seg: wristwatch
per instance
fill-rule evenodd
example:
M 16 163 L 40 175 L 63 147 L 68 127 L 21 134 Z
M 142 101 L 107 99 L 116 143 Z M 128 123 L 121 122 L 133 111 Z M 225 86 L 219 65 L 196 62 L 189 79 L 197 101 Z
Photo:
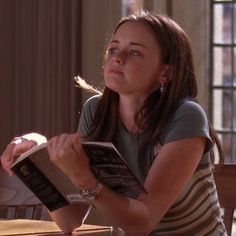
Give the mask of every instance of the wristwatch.
M 80 193 L 82 197 L 86 200 L 90 201 L 95 199 L 101 192 L 103 188 L 103 185 L 100 183 L 98 181 L 95 187 L 95 188 L 88 190 L 87 190 L 80 188 Z

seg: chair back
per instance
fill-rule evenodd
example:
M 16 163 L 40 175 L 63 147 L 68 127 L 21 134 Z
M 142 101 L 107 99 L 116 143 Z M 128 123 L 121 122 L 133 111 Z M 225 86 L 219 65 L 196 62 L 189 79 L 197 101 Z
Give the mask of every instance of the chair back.
M 224 209 L 223 220 L 226 227 L 227 232 L 229 236 L 231 235 L 232 231 L 233 222 L 234 210 L 236 207 L 236 164 L 226 164 L 221 166 L 215 165 L 215 169 L 214 172 L 213 172 L 217 190 L 220 204 L 222 209 Z
M 28 205 L 0 205 L 0 218 L 9 219 L 25 219 L 40 220 L 42 216 L 43 206 L 42 204 L 30 204 Z

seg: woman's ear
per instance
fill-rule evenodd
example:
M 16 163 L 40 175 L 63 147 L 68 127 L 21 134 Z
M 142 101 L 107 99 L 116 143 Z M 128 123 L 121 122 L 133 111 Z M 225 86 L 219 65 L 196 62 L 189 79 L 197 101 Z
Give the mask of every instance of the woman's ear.
M 165 83 L 166 83 L 172 80 L 173 78 L 173 66 L 171 65 L 164 65 L 164 70 L 163 74 Z
M 173 66 L 171 65 L 164 65 L 163 68 L 159 81 L 160 81 L 160 83 L 164 84 L 172 80 L 173 76 L 173 68 L 172 70 Z
M 173 78 L 173 66 L 171 65 L 164 65 L 163 71 L 161 75 L 161 80 L 159 80 L 163 83 L 166 83 L 172 80 Z

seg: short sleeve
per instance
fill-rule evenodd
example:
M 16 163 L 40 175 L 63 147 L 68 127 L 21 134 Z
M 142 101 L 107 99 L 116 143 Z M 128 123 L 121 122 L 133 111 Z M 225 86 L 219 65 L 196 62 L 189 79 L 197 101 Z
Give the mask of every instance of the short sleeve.
M 163 139 L 162 138 L 163 143 L 166 143 L 179 140 L 182 139 L 190 138 L 198 136 L 201 136 L 206 138 L 206 144 L 205 148 L 204 153 L 207 153 L 212 147 L 212 141 L 210 137 L 208 121 L 205 113 L 201 106 L 197 103 L 192 101 L 184 101 L 180 106 L 175 113 L 169 123 L 164 132 Z
M 95 95 L 87 100 L 84 105 L 82 111 L 79 122 L 77 132 L 83 137 L 87 135 L 90 132 L 94 116 L 94 115 L 96 111 L 97 105 L 100 99 L 100 97 L 99 95 Z

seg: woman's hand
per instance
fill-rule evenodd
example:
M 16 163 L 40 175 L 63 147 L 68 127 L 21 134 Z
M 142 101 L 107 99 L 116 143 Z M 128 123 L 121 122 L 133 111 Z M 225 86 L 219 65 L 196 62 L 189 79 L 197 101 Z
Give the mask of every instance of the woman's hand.
M 12 172 L 11 167 L 14 161 L 17 157 L 30 149 L 34 146 L 47 141 L 45 137 L 39 134 L 35 133 L 29 133 L 31 134 L 27 134 L 20 137 L 15 137 L 7 146 L 5 150 L 0 157 L 1 165 L 4 170 L 7 171 L 10 176 L 14 175 L 13 170 Z
M 51 159 L 65 174 L 69 176 L 72 181 L 77 187 L 92 188 L 96 185 L 96 180 L 90 169 L 89 162 L 88 158 L 83 149 L 81 143 L 80 137 L 78 133 L 72 134 L 62 134 L 58 136 L 54 137 L 48 141 L 48 151 Z

